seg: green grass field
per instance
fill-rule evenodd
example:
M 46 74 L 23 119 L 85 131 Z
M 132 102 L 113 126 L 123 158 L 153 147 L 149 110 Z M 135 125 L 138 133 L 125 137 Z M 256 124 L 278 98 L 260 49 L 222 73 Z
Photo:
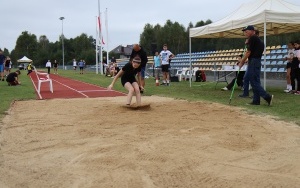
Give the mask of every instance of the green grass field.
M 230 91 L 225 92 L 215 88 L 215 83 L 211 82 L 195 83 L 193 87 L 189 87 L 189 82 L 185 81 L 171 83 L 171 87 L 161 86 L 155 86 L 155 80 L 152 78 L 146 80 L 146 90 L 144 95 L 151 96 L 149 95 L 154 95 L 179 99 L 184 99 L 190 101 L 202 101 L 219 103 L 229 105 Z M 237 94 L 241 94 L 241 90 L 237 89 L 235 90 L 234 95 L 231 101 L 231 106 L 240 107 L 252 114 L 267 115 L 275 116 L 279 119 L 286 121 L 294 122 L 300 126 L 300 96 L 283 93 L 282 88 L 268 87 L 267 91 L 275 96 L 274 98 L 273 105 L 269 107 L 263 99 L 261 99 L 261 106 L 256 106 L 246 105 L 252 100 L 249 98 L 239 98 Z M 26 71 L 22 71 L 20 78 L 22 84 L 21 86 L 9 87 L 6 83 L 1 81 L 0 86 L 1 99 L 0 114 L 1 120 L 13 102 L 17 100 L 35 100 L 36 98 L 34 88 L 30 79 L 26 74 Z M 113 78 L 98 75 L 93 72 L 87 72 L 81 76 L 77 70 L 76 74 L 73 70 L 66 70 L 64 71 L 60 70 L 59 74 L 66 77 L 105 87 L 109 85 Z M 121 85 L 119 80 L 115 85 L 114 89 L 119 91 L 126 92 L 126 91 Z M 218 88 L 224 87 L 226 83 L 219 83 Z M 202 111 L 206 109 L 198 109 Z

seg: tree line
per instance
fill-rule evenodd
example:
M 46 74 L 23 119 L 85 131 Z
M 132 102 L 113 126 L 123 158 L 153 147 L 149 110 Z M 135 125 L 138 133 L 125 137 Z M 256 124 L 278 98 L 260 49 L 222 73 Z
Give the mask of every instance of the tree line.
M 140 35 L 140 44 L 145 50 L 149 56 L 154 55 L 154 51 L 161 51 L 163 44 L 167 44 L 169 49 L 174 54 L 189 52 L 189 28 L 200 27 L 212 23 L 212 20 L 201 21 L 197 22 L 194 26 L 191 22 L 186 28 L 180 23 L 167 20 L 164 25 L 156 24 L 155 26 L 148 23 L 144 26 L 143 31 Z M 32 34 L 27 31 L 23 31 L 17 39 L 15 48 L 10 52 L 4 47 L 4 54 L 11 57 L 12 61 L 16 62 L 25 55 L 34 61 L 35 66 L 44 66 L 48 59 L 52 61 L 56 60 L 62 65 L 62 44 L 61 35 L 58 41 L 54 42 L 50 42 L 47 36 L 43 35 L 38 38 L 35 34 Z M 88 36 L 83 33 L 81 35 L 71 39 L 64 38 L 65 65 L 72 65 L 72 61 L 74 58 L 78 60 L 83 59 L 89 64 L 92 65 L 96 63 L 95 50 L 96 41 L 92 36 Z M 192 52 L 233 49 L 240 48 L 244 45 L 245 39 L 229 39 L 223 38 L 213 39 L 193 38 L 191 45 L 192 47 Z M 300 32 L 296 33 L 284 34 L 273 36 L 268 36 L 267 40 L 269 45 L 285 44 L 290 41 L 300 39 Z M 115 54 L 111 52 L 109 56 L 119 58 L 121 54 Z M 107 51 L 103 51 L 103 56 L 106 56 Z
M 23 31 L 17 39 L 15 48 L 10 52 L 6 49 L 4 49 L 4 54 L 10 56 L 13 62 L 17 62 L 17 60 L 25 56 L 33 60 L 35 66 L 44 66 L 48 59 L 52 61 L 57 60 L 62 65 L 62 41 L 60 36 L 59 41 L 54 42 L 50 42 L 47 36 L 43 35 L 38 38 L 38 40 L 36 34 L 32 34 L 27 31 Z M 95 40 L 92 36 L 88 36 L 85 34 L 81 34 L 79 37 L 73 38 L 68 39 L 64 38 L 65 63 L 65 65 L 72 65 L 72 60 L 74 59 L 78 60 L 83 59 L 87 62 L 90 62 L 91 64 L 95 64 Z
M 153 55 L 155 51 L 161 51 L 163 44 L 167 44 L 169 49 L 173 54 L 184 53 L 189 52 L 189 29 L 191 28 L 204 26 L 213 22 L 210 20 L 204 21 L 200 21 L 195 24 L 189 23 L 187 28 L 177 22 L 173 22 L 168 19 L 165 24 L 162 26 L 158 24 L 154 25 L 146 24 L 142 33 L 140 36 L 140 43 L 146 50 L 149 54 Z M 193 38 L 191 41 L 192 52 L 208 51 L 221 50 L 238 49 L 243 48 L 245 40 L 244 38 Z M 291 41 L 300 40 L 300 32 L 293 33 L 267 36 L 267 45 L 269 46 L 286 44 Z M 261 37 L 262 41 L 263 39 L 262 35 Z

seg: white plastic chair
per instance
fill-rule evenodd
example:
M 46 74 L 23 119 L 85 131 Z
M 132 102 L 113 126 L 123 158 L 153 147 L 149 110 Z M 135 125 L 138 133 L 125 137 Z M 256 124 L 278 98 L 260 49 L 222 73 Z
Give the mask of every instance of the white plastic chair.
M 36 74 L 38 81 L 38 92 L 40 95 L 41 84 L 44 83 L 49 82 L 49 87 L 52 94 L 53 92 L 53 88 L 52 79 L 51 79 L 49 74 L 47 73 L 38 72 L 34 66 L 34 71 Z
M 182 81 L 182 80 L 184 77 L 186 73 L 187 68 L 183 68 L 182 70 L 178 70 L 176 74 L 178 76 L 178 80 L 181 81 Z

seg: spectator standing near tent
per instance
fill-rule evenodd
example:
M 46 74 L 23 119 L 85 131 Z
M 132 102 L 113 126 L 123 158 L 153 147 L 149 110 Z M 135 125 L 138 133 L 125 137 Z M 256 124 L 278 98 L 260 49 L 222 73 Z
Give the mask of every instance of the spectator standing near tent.
M 161 64 L 163 76 L 163 83 L 161 84 L 169 86 L 170 79 L 169 70 L 169 62 L 170 58 L 173 58 L 174 57 L 173 53 L 168 50 L 167 48 L 167 44 L 164 44 L 163 46 L 163 50 L 160 52 Z
M 291 81 L 292 89 L 295 90 L 294 94 L 300 95 L 300 40 L 294 42 L 295 52 L 295 57 L 293 57 L 291 64 Z M 295 79 L 297 82 L 297 90 L 295 84 L 295 83 Z
M 241 94 L 238 96 L 244 98 L 248 97 L 252 98 L 249 95 L 250 85 L 249 74 L 247 73 L 247 69 L 246 69 L 243 80 L 243 94 Z M 255 30 L 255 36 L 256 34 L 259 38 L 259 30 L 255 29 L 254 32 Z M 248 43 L 248 37 L 245 42 L 245 48 Z
M 273 95 L 268 94 L 262 87 L 260 81 L 261 63 L 261 59 L 264 49 L 264 44 L 255 33 L 254 28 L 253 26 L 249 25 L 242 30 L 247 38 L 248 38 L 247 50 L 244 55 L 239 65 L 240 69 L 243 66 L 247 59 L 248 59 L 248 64 L 247 73 L 249 76 L 250 83 L 252 87 L 254 96 L 252 101 L 249 105 L 260 105 L 260 97 L 261 97 L 266 100 L 269 106 L 272 104 L 273 99 Z
M 146 65 L 148 61 L 147 55 L 145 51 L 142 46 L 141 46 L 138 44 L 134 44 L 133 47 L 130 58 L 130 63 L 132 60 L 132 59 L 138 55 L 141 59 L 141 70 L 140 74 L 141 78 L 141 83 L 138 84 L 140 85 L 144 88 L 145 88 L 145 77 Z M 139 89 L 141 89 L 141 93 L 143 93 L 144 89 L 141 88 Z
M 0 48 L 0 68 L 1 80 L 4 81 L 4 63 L 6 59 L 6 56 L 4 55 L 2 50 Z
M 46 66 L 48 74 L 50 74 L 51 64 L 50 60 L 48 60 L 46 64 Z
M 286 73 L 287 88 L 283 91 L 287 93 L 288 93 L 292 91 L 291 76 L 291 66 L 293 58 L 294 56 L 295 58 L 294 43 L 295 42 L 290 42 L 287 44 L 288 50 L 286 58 L 285 56 L 284 59 L 286 62 L 287 60 L 286 70 L 287 75 Z

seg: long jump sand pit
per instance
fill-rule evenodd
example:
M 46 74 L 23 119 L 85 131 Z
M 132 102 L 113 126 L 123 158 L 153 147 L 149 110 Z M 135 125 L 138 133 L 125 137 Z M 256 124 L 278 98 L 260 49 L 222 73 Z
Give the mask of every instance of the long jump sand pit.
M 64 99 L 29 101 L 19 101 L 14 103 L 1 124 L 0 145 L 0 187 L 38 187 L 81 187 L 126 187 L 130 188 L 177 187 L 300 187 L 300 130 L 299 126 L 265 117 L 248 115 L 236 107 L 198 102 L 190 102 L 153 96 L 143 98 L 144 102 L 151 103 L 151 107 L 144 110 L 132 110 L 122 107 L 125 97 L 82 99 Z

